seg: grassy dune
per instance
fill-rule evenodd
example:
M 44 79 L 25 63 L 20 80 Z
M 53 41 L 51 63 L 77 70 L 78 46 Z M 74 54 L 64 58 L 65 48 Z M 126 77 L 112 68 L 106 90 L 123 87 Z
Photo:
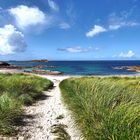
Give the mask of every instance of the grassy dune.
M 52 82 L 46 79 L 41 78 L 36 76 L 23 75 L 19 74 L 12 74 L 14 75 L 8 74 L 0 74 L 0 134 L 10 134 L 10 135 L 15 133 L 15 126 L 21 118 L 22 112 L 22 106 L 25 105 L 29 105 L 34 102 L 37 97 L 41 96 L 43 90 L 47 90 L 51 85 L 52 87 Z
M 73 78 L 67 79 L 61 82 L 60 86 L 62 93 L 63 98 L 65 103 L 67 104 L 69 108 L 73 113 L 75 120 L 77 124 L 80 128 L 82 133 L 86 140 L 140 140 L 140 78 L 123 78 L 115 77 L 101 78 L 97 77 L 89 78 L 84 77 L 82 78 Z

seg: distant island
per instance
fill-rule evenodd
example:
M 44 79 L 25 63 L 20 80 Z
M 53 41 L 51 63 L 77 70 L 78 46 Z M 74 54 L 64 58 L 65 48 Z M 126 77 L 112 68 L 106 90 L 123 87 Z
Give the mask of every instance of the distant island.
M 39 60 L 31 60 L 31 62 L 48 62 L 48 60 L 46 59 L 43 59 Z
M 23 62 L 21 61 L 28 62 L 48 62 L 48 60 L 46 59 L 38 59 L 34 60 L 10 60 L 6 62 L 19 62 L 17 61 Z M 0 61 L 0 62 L 4 62 L 2 61 Z

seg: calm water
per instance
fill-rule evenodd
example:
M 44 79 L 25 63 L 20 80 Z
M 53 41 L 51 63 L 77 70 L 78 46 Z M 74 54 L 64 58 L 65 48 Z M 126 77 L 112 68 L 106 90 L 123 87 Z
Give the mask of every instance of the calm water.
M 42 62 L 42 63 L 33 62 L 15 61 L 11 61 L 10 63 L 17 65 L 28 66 L 32 66 L 43 65 L 46 67 L 43 69 L 48 70 L 53 70 L 62 72 L 67 75 L 113 75 L 123 74 L 127 75 L 132 74 L 136 74 L 136 72 L 126 71 L 128 70 L 123 70 L 113 69 L 113 67 L 126 66 L 140 66 L 140 61 L 50 61 L 47 63 Z M 47 66 L 55 66 L 51 68 Z

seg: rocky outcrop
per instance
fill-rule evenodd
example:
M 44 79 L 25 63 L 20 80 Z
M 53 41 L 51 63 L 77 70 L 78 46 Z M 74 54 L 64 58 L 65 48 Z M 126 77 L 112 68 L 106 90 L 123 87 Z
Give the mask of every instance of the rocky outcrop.
M 0 69 L 5 69 L 9 70 L 12 69 L 23 70 L 23 71 L 28 73 L 32 73 L 44 75 L 61 75 L 64 73 L 57 71 L 43 70 L 41 69 L 45 67 L 48 68 L 53 68 L 56 66 L 47 66 L 43 65 L 31 66 L 20 66 L 12 65 L 6 62 L 1 61 L 0 64 Z M 24 69 L 28 68 L 30 69 L 31 68 L 34 70 L 24 70 Z
M 128 65 L 127 70 L 131 71 L 140 72 L 140 66 L 129 66 Z
M 48 74 L 51 75 L 62 75 L 64 73 L 57 71 L 49 71 Z
M 56 68 L 56 66 L 52 66 L 44 65 L 38 65 L 30 68 L 36 68 L 40 69 L 45 68 Z
M 120 70 L 125 70 L 137 72 L 140 72 L 140 66 L 122 66 L 118 67 L 113 67 L 113 69 Z
M 45 67 L 48 67 L 44 65 L 37 65 L 37 66 L 16 66 L 16 65 L 13 65 L 3 61 L 0 62 L 0 68 L 7 68 L 7 69 L 25 69 L 25 68 L 37 68 L 37 69 L 41 69 Z M 53 66 L 50 66 L 50 68 L 53 68 Z M 49 66 L 48 66 L 49 67 Z
M 10 64 L 6 62 L 1 61 L 0 63 L 0 67 L 5 67 L 10 66 Z
M 41 69 L 45 67 L 44 65 L 38 65 L 33 67 L 36 68 Z
M 22 67 L 20 66 L 12 65 L 6 62 L 2 61 L 0 61 L 0 68 L 13 69 L 22 69 Z
M 24 72 L 37 74 L 46 75 L 62 75 L 63 73 L 58 71 L 54 71 L 44 70 L 31 70 L 33 71 L 24 70 Z

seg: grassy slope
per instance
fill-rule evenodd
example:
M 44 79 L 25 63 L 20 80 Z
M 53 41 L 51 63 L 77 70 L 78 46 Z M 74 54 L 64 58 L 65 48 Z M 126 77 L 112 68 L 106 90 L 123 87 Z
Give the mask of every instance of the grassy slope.
M 34 102 L 37 97 L 41 95 L 43 90 L 47 90 L 49 87 L 53 85 L 51 81 L 35 76 L 24 75 L 16 74 L 10 75 L 12 74 L 0 74 L 0 134 L 10 134 L 10 135 L 15 133 L 15 127 L 14 127 L 19 119 L 21 119 L 22 110 L 22 106 L 25 105 L 29 105 L 33 102 Z
M 76 79 L 76 78 L 67 79 L 61 82 L 60 86 L 65 103 L 67 103 L 69 108 L 74 114 L 77 125 L 80 126 L 82 133 L 86 140 L 140 140 L 140 78 L 120 78 L 116 77 L 108 78 L 98 78 L 100 77 L 88 78 L 84 77 Z

